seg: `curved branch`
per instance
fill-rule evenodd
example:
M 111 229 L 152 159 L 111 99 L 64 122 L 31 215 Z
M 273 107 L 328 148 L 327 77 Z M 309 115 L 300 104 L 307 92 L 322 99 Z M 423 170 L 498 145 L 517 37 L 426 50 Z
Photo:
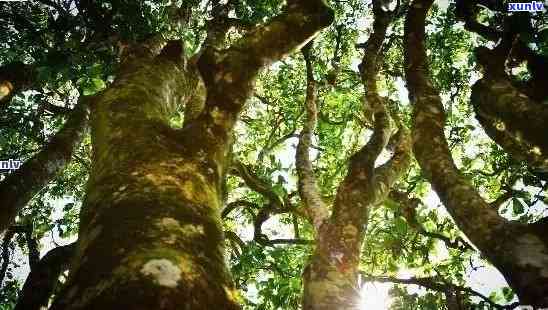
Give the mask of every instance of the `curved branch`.
M 52 180 L 57 174 L 61 172 L 70 160 L 77 146 L 83 137 L 89 118 L 89 108 L 88 104 L 89 98 L 81 98 L 75 109 L 69 117 L 63 127 L 40 152 L 27 161 L 17 170 L 13 172 L 4 180 L 0 184 L 0 195 L 3 201 L 0 210 L 0 232 L 5 230 L 12 222 L 15 218 L 20 210 L 33 198 L 35 194 Z
M 455 291 L 463 292 L 479 298 L 496 309 L 505 310 L 513 309 L 520 305 L 519 303 L 515 303 L 508 305 L 500 305 L 492 301 L 486 296 L 469 288 L 456 285 L 450 283 L 442 282 L 430 277 L 420 278 L 413 277 L 408 279 L 380 276 L 374 276 L 362 274 L 364 282 L 380 282 L 387 283 L 385 282 L 400 284 L 421 286 L 431 290 L 440 292 Z
M 466 30 L 474 32 L 486 39 L 491 41 L 495 41 L 499 39 L 502 35 L 502 31 L 495 29 L 480 23 L 476 20 L 477 14 L 477 10 L 475 1 L 465 0 L 458 0 L 456 3 L 456 15 L 458 19 L 464 21 L 464 26 Z
M 379 65 L 383 55 L 380 54 L 387 30 L 394 17 L 393 12 L 384 11 L 381 2 L 376 0 L 373 4 L 374 17 L 373 31 L 368 41 L 360 46 L 365 46 L 365 53 L 359 66 L 362 82 L 365 88 L 364 107 L 365 112 L 372 115 L 374 123 L 372 136 L 362 148 L 351 157 L 347 175 L 338 189 L 333 210 L 333 220 L 344 221 L 350 216 L 349 222 L 340 225 L 352 224 L 361 231 L 367 219 L 367 213 L 377 202 L 382 200 L 389 192 L 385 189 L 378 192 L 379 188 L 386 184 L 375 183 L 375 162 L 382 151 L 388 144 L 392 131 L 391 121 L 387 108 L 388 99 L 379 95 L 377 87 L 377 81 L 379 69 Z M 389 171 L 381 171 L 384 173 Z M 378 189 L 377 185 L 381 185 Z
M 519 91 L 502 75 L 487 75 L 476 82 L 472 88 L 471 101 L 476 113 L 476 117 L 489 136 L 507 152 L 518 161 L 525 160 L 532 167 L 544 171 L 548 171 L 548 140 L 545 135 L 548 130 L 548 107 L 532 100 L 527 96 Z
M 323 0 L 289 0 L 282 14 L 275 17 L 265 24 L 255 26 L 229 48 L 221 51 L 212 44 L 206 45 L 204 50 L 199 59 L 198 64 L 208 91 L 208 108 L 216 107 L 228 110 L 240 110 L 251 91 L 251 84 L 259 70 L 284 57 L 307 43 L 322 29 L 331 24 L 334 18 L 334 11 L 327 6 Z M 226 93 L 227 88 L 235 91 Z
M 312 142 L 312 136 L 316 126 L 318 113 L 317 102 L 316 98 L 317 94 L 317 86 L 313 74 L 313 68 L 311 51 L 312 49 L 312 42 L 301 49 L 306 63 L 307 83 L 305 103 L 306 107 L 306 119 L 301 132 L 299 136 L 299 140 L 296 151 L 296 167 L 298 178 L 298 188 L 305 212 L 309 220 L 318 232 L 320 227 L 327 218 L 329 213 L 321 197 L 316 178 L 310 158 L 310 149 Z
M 427 231 L 422 224 L 418 222 L 416 215 L 416 210 L 419 204 L 422 203 L 419 199 L 410 199 L 407 193 L 396 191 L 392 191 L 390 194 L 390 198 L 400 204 L 401 208 L 401 212 L 403 216 L 412 228 L 413 228 L 420 234 L 427 237 L 441 240 L 445 244 L 447 248 L 451 248 L 463 251 L 469 250 L 472 251 L 477 251 L 469 243 L 459 236 L 454 240 L 440 233 Z
M 225 238 L 229 241 L 233 248 L 238 257 L 241 254 L 242 250 L 245 246 L 245 242 L 234 232 L 229 230 L 225 231 L 224 232 Z
M 405 23 L 405 56 L 406 78 L 410 100 L 414 109 L 414 129 L 413 133 L 414 153 L 422 169 L 436 191 L 447 210 L 458 226 L 487 259 L 503 274 L 522 302 L 538 307 L 548 306 L 548 267 L 548 243 L 544 235 L 534 232 L 530 226 L 514 222 L 510 222 L 500 216 L 480 195 L 477 191 L 460 172 L 454 163 L 444 135 L 445 114 L 439 93 L 433 86 L 429 76 L 424 38 L 425 34 L 425 18 L 434 0 L 415 0 L 412 4 Z M 538 254 L 539 260 L 525 262 L 520 259 L 522 251 L 531 251 Z
M 25 282 L 14 310 L 39 310 L 48 305 L 49 299 L 53 293 L 58 281 L 59 276 L 69 267 L 69 262 L 73 255 L 76 248 L 76 242 L 71 244 L 55 248 L 47 253 L 32 269 Z
M 362 60 L 359 66 L 360 76 L 365 89 L 364 104 L 364 113 L 369 116 L 373 121 L 373 134 L 365 146 L 352 157 L 351 164 L 351 170 L 353 165 L 357 165 L 356 169 L 365 169 L 365 173 L 371 176 L 373 172 L 375 161 L 387 144 L 391 134 L 391 121 L 387 109 L 387 99 L 379 95 L 377 85 L 378 74 L 380 66 L 379 57 L 384 57 L 381 53 L 387 30 L 393 18 L 393 13 L 383 9 L 380 1 L 373 1 L 373 9 L 375 18 L 373 25 L 373 31 L 368 41 L 360 46 L 366 46 Z
M 246 209 L 257 209 L 260 207 L 256 204 L 245 200 L 237 200 L 227 204 L 225 208 L 222 210 L 221 214 L 221 218 L 226 218 L 231 212 L 239 207 L 243 207 Z
M 408 129 L 402 124 L 400 124 L 400 128 L 396 135 L 395 139 L 397 144 L 393 155 L 386 163 L 375 169 L 374 176 L 374 183 L 376 203 L 381 203 L 388 194 L 388 193 L 393 186 L 409 167 L 411 159 L 412 140 Z
M 429 72 L 424 43 L 424 29 L 426 15 L 433 1 L 429 0 L 415 0 L 411 6 L 405 25 L 405 45 L 406 77 L 410 100 L 414 107 L 414 120 L 413 141 L 414 153 L 421 167 L 444 203 L 448 211 L 472 242 L 482 249 L 487 249 L 493 246 L 493 238 L 500 238 L 498 234 L 504 232 L 507 221 L 498 215 L 497 211 L 492 209 L 480 196 L 474 187 L 461 175 L 452 158 L 443 132 L 444 128 L 445 116 L 441 99 L 437 90 L 433 86 L 428 76 Z
M 231 172 L 238 176 L 242 178 L 248 187 L 264 196 L 269 200 L 271 204 L 275 204 L 280 208 L 284 206 L 284 199 L 275 192 L 270 184 L 262 179 L 251 171 L 248 166 L 236 160 L 233 164 L 233 168 Z

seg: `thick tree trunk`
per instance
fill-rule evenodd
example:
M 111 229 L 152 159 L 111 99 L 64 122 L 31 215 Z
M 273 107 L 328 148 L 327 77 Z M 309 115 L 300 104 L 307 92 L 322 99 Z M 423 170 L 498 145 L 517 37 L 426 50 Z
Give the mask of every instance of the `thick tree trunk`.
M 14 171 L 4 180 L 0 184 L 0 196 L 3 200 L 0 204 L 0 232 L 4 231 L 14 220 L 19 212 L 34 196 L 37 192 L 45 186 L 62 171 L 71 158 L 76 148 L 83 138 L 89 117 L 89 104 L 90 98 L 85 97 L 81 99 L 61 130 L 57 133 L 54 136 L 43 149 L 27 161 L 18 169 Z
M 181 47 L 167 45 L 158 56 L 149 58 L 142 56 L 131 57 L 112 85 L 100 95 L 93 107 L 91 121 L 93 149 L 93 165 L 81 216 L 78 246 L 67 284 L 51 309 L 238 309 L 238 294 L 234 288 L 224 260 L 224 239 L 221 220 L 221 181 L 226 169 L 232 130 L 242 107 L 252 89 L 253 82 L 260 69 L 279 59 L 310 39 L 333 20 L 332 11 L 321 1 L 289 1 L 286 11 L 266 24 L 257 27 L 228 49 L 221 51 L 206 44 L 197 64 L 207 92 L 204 108 L 194 119 L 186 120 L 183 130 L 175 130 L 168 126 L 167 119 L 180 104 L 202 97 L 193 95 L 196 79 L 181 59 Z
M 406 66 L 406 76 L 410 100 L 414 107 L 414 128 L 413 132 L 414 152 L 418 162 L 457 225 L 483 254 L 504 276 L 519 298 L 521 303 L 541 307 L 548 307 L 548 244 L 544 231 L 537 229 L 538 224 L 526 225 L 505 220 L 489 204 L 484 201 L 476 190 L 460 173 L 453 161 L 443 132 L 445 119 L 443 107 L 439 94 L 430 81 L 424 42 L 424 34 L 425 19 L 433 0 L 414 0 L 409 11 L 405 26 Z
M 102 93 L 93 107 L 91 121 L 93 148 L 93 166 L 82 213 L 78 248 L 72 267 L 69 282 L 53 307 L 57 309 L 205 309 L 217 307 L 224 309 L 238 309 L 238 299 L 223 259 L 223 232 L 220 220 L 219 185 L 224 166 L 222 153 L 227 145 L 225 137 L 217 137 L 213 131 L 206 139 L 197 139 L 187 130 L 177 131 L 167 126 L 167 118 L 176 106 L 187 99 L 193 90 L 188 73 L 180 66 L 165 57 L 159 56 L 153 59 L 140 60 L 128 65 L 109 89 Z

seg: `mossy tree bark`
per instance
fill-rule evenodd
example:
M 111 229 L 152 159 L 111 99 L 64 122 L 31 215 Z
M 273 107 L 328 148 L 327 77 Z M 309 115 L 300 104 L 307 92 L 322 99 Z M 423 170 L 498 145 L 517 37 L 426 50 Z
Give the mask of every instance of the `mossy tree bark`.
M 444 135 L 445 114 L 439 93 L 433 86 L 429 76 L 424 39 L 425 33 L 425 18 L 434 0 L 415 0 L 411 5 L 405 24 L 405 57 L 406 77 L 410 100 L 414 107 L 413 147 L 415 156 L 424 172 L 457 225 L 481 252 L 504 276 L 519 298 L 521 303 L 541 307 L 548 307 L 548 240 L 545 233 L 540 232 L 547 226 L 542 221 L 528 225 L 508 221 L 503 218 L 483 200 L 477 191 L 460 173 L 454 163 Z
M 308 80 L 306 101 L 307 119 L 300 136 L 296 157 L 299 191 L 305 211 L 315 230 L 316 247 L 304 272 L 304 285 L 303 308 L 307 310 L 358 309 L 360 299 L 359 294 L 358 279 L 360 272 L 360 252 L 364 238 L 370 210 L 383 202 L 391 188 L 408 167 L 410 156 L 410 138 L 404 126 L 400 124 L 398 132 L 393 135 L 392 121 L 387 108 L 387 98 L 381 97 L 378 93 L 376 84 L 380 61 L 382 60 L 381 49 L 387 29 L 393 18 L 394 12 L 384 11 L 380 1 L 373 1 L 375 20 L 373 26 L 373 32 L 367 43 L 360 69 L 362 80 L 366 90 L 364 106 L 365 111 L 372 115 L 374 131 L 368 143 L 351 157 L 347 175 L 339 186 L 330 214 L 319 194 L 309 155 L 309 151 L 317 118 L 316 83 L 313 78 L 310 46 L 303 50 L 307 66 Z M 396 146 L 392 158 L 382 166 L 374 167 L 376 160 L 392 137 Z
M 465 22 L 465 28 L 478 34 L 497 45 L 491 50 L 485 47 L 478 47 L 475 52 L 477 61 L 483 68 L 483 77 L 475 83 L 472 89 L 471 102 L 475 110 L 477 119 L 490 137 L 516 160 L 525 161 L 532 168 L 537 171 L 548 172 L 548 141 L 542 134 L 548 130 L 546 121 L 548 114 L 548 108 L 542 102 L 548 99 L 548 57 L 538 54 L 520 37 L 525 30 L 532 28 L 530 13 L 522 12 L 505 16 L 503 23 L 503 29 L 497 29 L 477 22 L 478 6 L 481 5 L 493 11 L 503 12 L 504 8 L 499 4 L 488 4 L 475 0 L 469 1 L 457 0 L 456 14 L 459 19 Z M 506 73 L 507 64 L 515 66 L 525 61 L 532 77 L 524 81 L 518 81 Z
M 527 161 L 529 166 L 542 172 L 548 172 L 548 140 L 546 136 L 548 129 L 548 106 L 532 100 L 513 86 L 504 76 L 488 75 L 476 82 L 472 89 L 471 102 L 476 113 L 476 117 L 488 135 L 517 161 Z
M 536 99 L 531 94 L 531 90 L 524 93 L 522 89 L 528 90 L 524 85 L 519 89 L 517 83 L 513 82 L 504 70 L 506 62 L 513 47 L 516 35 L 510 31 L 512 29 L 506 29 L 506 34 L 498 45 L 491 50 L 484 47 L 477 48 L 475 52 L 478 61 L 484 69 L 484 76 L 473 85 L 471 97 L 471 102 L 476 113 L 476 117 L 489 136 L 516 160 L 525 161 L 533 169 L 542 172 L 548 172 L 548 141 L 544 134 L 548 129 L 546 121 L 548 117 L 548 107 L 540 101 L 546 99 L 544 95 Z M 531 80 L 539 81 L 538 74 Z M 534 89 L 545 89 L 540 84 Z
M 260 69 L 281 58 L 309 40 L 320 30 L 331 23 L 334 13 L 321 1 L 289 1 L 284 13 L 250 31 L 230 48 L 222 49 L 207 41 L 194 67 L 183 60 L 181 45 L 171 42 L 158 54 L 145 48 L 130 54 L 113 84 L 99 95 L 92 109 L 91 120 L 93 151 L 93 165 L 81 216 L 78 244 L 67 284 L 54 303 L 53 309 L 239 309 L 238 295 L 234 288 L 223 257 L 224 239 L 220 214 L 221 182 L 227 168 L 227 156 L 230 149 L 232 130 Z M 186 120 L 183 128 L 178 130 L 168 127 L 168 119 L 179 105 L 186 103 L 193 98 L 206 98 L 202 110 L 194 118 Z M 195 96 L 196 69 L 203 80 L 206 96 Z

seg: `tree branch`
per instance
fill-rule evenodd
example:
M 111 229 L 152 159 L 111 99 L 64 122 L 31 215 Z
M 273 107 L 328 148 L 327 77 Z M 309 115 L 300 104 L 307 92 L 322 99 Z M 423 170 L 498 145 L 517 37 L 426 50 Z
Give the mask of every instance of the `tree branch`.
M 406 77 L 410 100 L 414 108 L 414 129 L 413 133 L 414 153 L 421 167 L 456 223 L 465 233 L 471 241 L 483 251 L 494 247 L 493 242 L 510 233 L 507 229 L 507 221 L 498 215 L 497 211 L 492 209 L 480 196 L 476 190 L 460 173 L 453 161 L 443 132 L 444 128 L 445 116 L 441 99 L 438 92 L 432 85 L 429 76 L 424 39 L 425 18 L 433 0 L 415 0 L 411 6 L 405 24 L 405 57 Z
M 407 279 L 379 276 L 374 276 L 362 274 L 364 282 L 381 282 L 386 283 L 386 282 L 399 284 L 412 285 L 418 285 L 434 291 L 442 292 L 444 293 L 450 290 L 462 292 L 479 298 L 496 309 L 505 310 L 513 309 L 520 305 L 519 303 L 515 303 L 508 305 L 500 305 L 492 301 L 486 296 L 467 287 L 464 287 L 445 282 L 442 282 L 430 277 L 422 278 L 418 278 L 414 277 Z
M 309 220 L 318 232 L 321 226 L 328 216 L 329 212 L 321 197 L 310 157 L 310 147 L 312 143 L 312 138 L 317 122 L 317 86 L 313 74 L 313 68 L 311 51 L 313 42 L 305 46 L 302 50 L 306 65 L 307 84 L 305 101 L 306 111 L 306 119 L 299 137 L 299 141 L 296 151 L 296 167 L 298 178 L 298 188 L 305 212 Z
M 375 168 L 374 175 L 374 183 L 376 203 L 380 203 L 384 200 L 395 183 L 408 169 L 410 164 L 412 143 L 409 131 L 404 125 L 400 123 L 400 128 L 395 137 L 396 145 L 393 156 L 384 164 L 377 168 Z
M 473 251 L 477 251 L 471 245 L 462 238 L 458 237 L 453 241 L 448 237 L 440 233 L 427 231 L 422 224 L 418 222 L 416 215 L 417 206 L 422 203 L 419 199 L 410 199 L 407 193 L 394 190 L 390 194 L 390 198 L 400 204 L 401 210 L 400 208 L 401 213 L 408 223 L 414 229 L 420 234 L 427 237 L 441 240 L 445 244 L 447 248 L 451 248 L 460 250 L 464 252 L 468 250 Z
M 534 101 L 514 87 L 505 74 L 490 74 L 487 70 L 484 77 L 476 82 L 472 88 L 472 93 L 470 99 L 476 113 L 476 117 L 489 136 L 516 160 L 521 161 L 526 161 L 528 165 L 541 171 L 548 171 L 548 141 L 544 133 L 548 132 L 548 107 L 538 102 Z
M 3 237 L 2 242 L 2 246 L 1 248 L 2 252 L 1 256 L 2 260 L 2 264 L 0 268 L 0 285 L 2 284 L 5 277 L 5 274 L 8 268 L 10 260 L 10 247 L 11 241 L 16 232 L 14 228 L 12 227 L 11 227 L 5 231 Z
M 278 244 L 300 245 L 313 245 L 314 243 L 314 241 L 313 240 L 301 239 L 269 239 L 266 243 L 271 246 Z
M 49 299 L 53 293 L 58 282 L 59 277 L 69 266 L 69 262 L 73 255 L 76 248 L 76 242 L 71 244 L 55 248 L 47 253 L 32 269 L 25 282 L 22 289 L 16 306 L 13 310 L 39 310 L 43 307 L 47 307 Z
M 13 172 L 4 180 L 0 184 L 0 195 L 3 199 L 3 203 L 0 209 L 0 232 L 5 230 L 13 221 L 21 209 L 33 198 L 35 194 L 52 180 L 65 166 L 70 161 L 76 147 L 80 142 L 84 134 L 84 129 L 87 125 L 89 116 L 89 109 L 88 102 L 91 98 L 81 98 L 75 109 L 71 114 L 63 127 L 40 152 L 27 161 L 17 170 Z
M 305 44 L 315 36 L 319 30 L 329 25 L 333 20 L 333 11 L 320 0 L 289 0 L 283 13 L 275 17 L 266 24 L 256 26 L 230 47 L 230 48 L 220 51 L 211 44 L 207 45 L 199 59 L 198 64 L 208 91 L 208 101 L 210 105 L 229 110 L 239 110 L 247 98 L 251 90 L 250 86 L 259 70 L 282 58 Z M 234 91 L 227 92 L 228 88 Z M 211 93 L 214 89 L 216 93 Z
M 268 199 L 270 203 L 275 205 L 279 208 L 282 208 L 284 205 L 284 199 L 277 194 L 269 183 L 263 180 L 258 176 L 251 171 L 248 166 L 238 161 L 234 161 L 233 166 L 232 173 L 242 178 L 248 187 L 257 192 L 261 194 Z
M 259 209 L 259 207 L 257 204 L 244 200 L 237 200 L 227 204 L 225 208 L 222 210 L 221 214 L 221 218 L 226 218 L 231 212 L 239 207 L 243 207 L 246 209 Z

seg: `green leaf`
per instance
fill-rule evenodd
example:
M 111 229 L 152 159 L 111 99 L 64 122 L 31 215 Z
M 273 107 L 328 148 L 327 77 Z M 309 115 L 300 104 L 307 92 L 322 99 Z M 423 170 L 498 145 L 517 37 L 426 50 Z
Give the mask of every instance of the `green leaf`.
M 98 78 L 92 78 L 91 80 L 93 87 L 97 90 L 101 90 L 105 88 L 106 86 L 106 85 L 103 80 L 102 80 Z
M 502 293 L 506 301 L 509 302 L 513 300 L 514 298 L 514 292 L 509 287 L 505 287 L 503 288 L 502 289 Z
M 100 76 L 103 72 L 103 65 L 99 63 L 93 65 L 89 68 L 88 72 L 90 76 Z
M 400 235 L 405 235 L 407 232 L 407 224 L 405 220 L 401 217 L 396 217 L 395 220 L 395 228 L 396 232 Z
M 92 95 L 100 91 L 106 87 L 106 85 L 103 80 L 102 80 L 98 78 L 90 78 L 92 79 L 87 79 L 82 83 L 83 93 L 85 95 Z
M 515 197 L 512 201 L 512 207 L 513 215 L 519 215 L 524 213 L 524 206 L 519 199 L 515 199 Z

